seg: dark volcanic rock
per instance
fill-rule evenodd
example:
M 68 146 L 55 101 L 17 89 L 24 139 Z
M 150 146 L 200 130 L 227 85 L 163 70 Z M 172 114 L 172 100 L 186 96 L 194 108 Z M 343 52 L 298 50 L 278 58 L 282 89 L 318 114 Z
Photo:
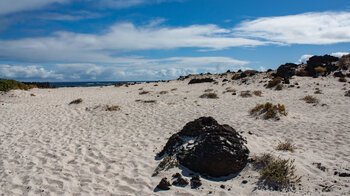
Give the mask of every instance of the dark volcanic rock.
M 334 77 L 345 77 L 345 76 L 341 71 L 337 71 L 339 72 L 335 72 L 334 75 L 333 73 Z
M 326 68 L 326 73 L 323 74 L 327 75 L 329 74 L 333 71 L 337 70 L 339 68 L 332 62 L 335 62 L 339 60 L 339 58 L 333 56 L 327 55 L 323 55 L 325 56 L 314 56 L 310 58 L 307 62 L 306 71 L 308 72 L 309 76 L 317 77 L 318 75 L 318 74 L 315 70 L 316 67 L 321 67 Z
M 249 154 L 249 149 L 245 146 L 246 140 L 230 126 L 226 125 L 220 125 L 216 120 L 211 117 L 202 117 L 194 121 L 187 123 L 181 131 L 171 136 L 163 150 L 157 155 L 161 157 L 166 154 L 170 156 L 175 155 L 181 165 L 201 174 L 208 175 L 213 177 L 226 176 L 241 171 L 246 165 Z
M 171 185 L 170 182 L 166 179 L 168 178 L 162 178 L 162 179 L 159 184 L 158 184 L 156 188 L 163 190 L 169 190 Z
M 191 178 L 191 188 L 194 189 L 195 189 L 201 186 L 202 184 L 199 176 L 198 175 Z
M 189 183 L 188 181 L 181 176 L 182 175 L 178 173 L 172 176 L 177 179 L 172 183 L 172 185 L 184 187 L 188 185 Z
M 287 63 L 283 65 L 282 65 L 278 68 L 276 73 L 276 77 L 280 77 L 284 79 L 285 81 L 285 82 L 290 79 L 290 78 L 296 74 L 296 69 L 298 66 L 298 65 L 291 63 Z
M 214 82 L 215 80 L 211 78 L 203 78 L 201 79 L 191 79 L 189 83 L 188 84 L 203 83 L 210 82 Z

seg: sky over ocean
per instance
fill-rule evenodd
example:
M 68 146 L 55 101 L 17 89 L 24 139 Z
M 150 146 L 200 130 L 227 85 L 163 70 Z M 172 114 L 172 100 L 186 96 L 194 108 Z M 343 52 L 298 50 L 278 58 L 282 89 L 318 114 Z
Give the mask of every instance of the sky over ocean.
M 96 1 L 88 0 L 0 0 L 0 78 L 6 78 L 27 81 L 135 81 L 174 79 L 181 75 L 206 72 L 215 73 L 223 72 L 227 70 L 252 69 L 263 71 L 270 68 L 274 69 L 287 62 L 297 63 L 306 61 L 310 56 L 329 54 L 341 56 L 350 52 L 350 0 L 311 0 L 307 1 L 295 0 L 264 0 L 237 1 L 227 0 L 103 0 Z

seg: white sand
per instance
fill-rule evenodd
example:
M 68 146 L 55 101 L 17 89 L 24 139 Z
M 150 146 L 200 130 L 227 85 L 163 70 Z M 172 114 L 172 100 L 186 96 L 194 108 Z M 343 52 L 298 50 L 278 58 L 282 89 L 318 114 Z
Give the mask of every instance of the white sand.
M 350 83 L 341 83 L 332 77 L 314 79 L 295 77 L 290 83 L 298 82 L 302 88 L 286 88 L 281 91 L 266 89 L 260 81 L 265 75 L 259 75 L 248 81 L 249 85 L 234 81 L 222 86 L 222 77 L 218 85 L 207 83 L 187 85 L 188 80 L 154 84 L 139 84 L 126 87 L 105 87 L 42 89 L 33 89 L 29 91 L 12 91 L 0 96 L 0 191 L 2 195 L 111 195 L 206 195 L 211 191 L 213 195 L 281 195 L 279 191 L 257 190 L 258 172 L 249 165 L 235 178 L 225 181 L 214 181 L 202 179 L 203 185 L 200 189 L 173 187 L 169 191 L 155 192 L 154 189 L 163 176 L 171 179 L 171 175 L 182 170 L 175 168 L 161 173 L 155 177 L 151 175 L 159 162 L 154 159 L 157 152 L 161 150 L 171 135 L 179 131 L 188 122 L 202 116 L 213 116 L 219 123 L 230 125 L 247 138 L 251 156 L 269 152 L 282 158 L 294 159 L 298 175 L 302 176 L 301 183 L 294 192 L 283 193 L 289 195 L 350 195 L 350 178 L 334 175 L 335 171 L 350 173 L 350 97 L 345 97 L 343 88 L 350 89 Z M 248 111 L 257 104 L 268 102 L 285 104 L 289 116 L 282 117 L 280 121 L 256 119 L 248 115 Z M 293 153 L 274 150 L 280 140 L 291 139 L 298 149 Z M 238 95 L 244 90 L 262 90 L 263 97 L 242 98 Z M 209 87 L 217 92 L 219 99 L 202 99 L 198 97 Z M 305 95 L 312 95 L 320 99 L 320 104 L 314 106 L 301 100 Z M 121 106 L 121 111 L 104 111 L 102 107 L 106 104 Z M 237 96 L 222 93 L 228 86 L 237 90 Z M 67 105 L 76 98 L 83 98 L 83 103 L 76 105 Z M 324 172 L 315 167 L 314 162 L 320 163 L 328 169 Z M 150 103 L 134 102 L 138 99 L 147 100 L 158 100 L 155 104 Z M 145 95 L 139 95 L 139 88 L 153 92 Z M 330 186 L 330 192 L 322 192 L 323 186 Z M 317 87 L 321 89 L 323 94 L 313 94 Z M 159 91 L 169 91 L 167 95 L 160 95 Z M 241 184 L 242 180 L 247 180 L 248 184 Z M 221 189 L 222 183 L 227 188 Z M 173 87 L 179 90 L 170 91 Z

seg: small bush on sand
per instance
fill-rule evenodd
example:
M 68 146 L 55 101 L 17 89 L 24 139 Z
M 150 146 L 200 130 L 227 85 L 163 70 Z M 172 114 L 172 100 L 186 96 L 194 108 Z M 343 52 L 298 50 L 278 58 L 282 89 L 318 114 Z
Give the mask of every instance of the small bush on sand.
M 276 150 L 285 151 L 287 151 L 294 152 L 294 151 L 296 148 L 292 143 L 290 140 L 286 140 L 283 142 L 279 141 L 279 143 L 276 148 Z
M 277 158 L 270 158 L 270 160 L 267 160 L 260 174 L 261 175 L 259 184 L 270 189 L 275 190 L 290 190 L 295 187 L 295 185 L 301 181 L 301 177 L 295 175 L 295 171 L 296 171 L 294 164 L 294 160 Z
M 177 91 L 178 89 L 177 88 L 173 88 L 173 89 L 170 90 L 172 91 Z
M 350 97 L 350 90 L 349 90 L 345 92 L 345 96 Z
M 120 106 L 114 105 L 110 106 L 108 105 L 106 105 L 105 110 L 108 111 L 119 111 L 120 110 Z
M 250 91 L 249 90 L 247 91 L 241 91 L 240 96 L 244 98 L 252 97 L 252 95 Z
M 309 72 L 304 69 L 301 69 L 297 71 L 296 74 L 298 76 L 308 76 L 309 74 L 307 73 Z
M 36 96 L 36 95 L 32 93 L 33 94 L 29 94 L 32 96 Z
M 146 103 L 156 103 L 158 101 L 154 100 L 144 100 L 141 102 Z
M 316 98 L 312 96 L 308 95 L 303 98 L 301 99 L 303 100 L 307 103 L 311 103 L 309 104 L 314 103 L 316 104 L 319 103 L 319 100 Z
M 216 93 L 206 93 L 200 96 L 200 98 L 217 99 L 219 98 Z
M 341 77 L 340 79 L 339 77 L 339 82 L 347 82 L 347 79 L 345 77 Z
M 148 91 L 142 91 L 138 93 L 140 94 L 138 95 L 142 95 L 147 94 L 150 92 Z
M 314 91 L 314 94 L 323 94 L 321 90 L 320 89 L 316 89 L 316 91 Z
M 139 88 L 138 90 L 143 90 L 143 88 Z
M 316 73 L 322 73 L 326 72 L 326 68 L 319 66 L 315 68 Z
M 213 89 L 207 89 L 203 92 L 213 92 L 215 90 Z
M 223 94 L 228 93 L 236 93 L 236 90 L 231 87 L 227 87 L 225 90 L 224 92 L 223 90 Z
M 168 91 L 160 91 L 159 94 L 163 95 L 168 93 Z
M 267 87 L 270 88 L 274 87 L 281 83 L 282 82 L 282 78 L 278 77 L 274 78 L 268 82 Z
M 275 88 L 275 90 L 279 91 L 283 89 L 283 85 L 282 84 L 278 84 Z
M 0 79 L 0 91 L 4 91 L 6 92 L 12 90 L 20 89 L 21 90 L 28 90 L 27 84 L 26 86 L 24 83 L 13 80 L 4 79 Z
M 264 103 L 266 104 L 260 104 L 256 106 L 249 111 L 250 115 L 256 116 L 260 116 L 261 115 L 266 119 L 274 118 L 276 120 L 280 120 L 280 116 L 282 115 L 286 116 L 287 114 L 286 110 L 284 105 L 276 104 L 278 105 L 273 105 L 272 103 L 268 102 Z
M 69 103 L 69 105 L 74 104 L 79 104 L 83 102 L 83 99 L 81 98 L 74 100 Z
M 256 90 L 257 91 L 253 91 L 253 93 L 256 97 L 257 96 L 261 97 L 262 95 L 262 91 Z

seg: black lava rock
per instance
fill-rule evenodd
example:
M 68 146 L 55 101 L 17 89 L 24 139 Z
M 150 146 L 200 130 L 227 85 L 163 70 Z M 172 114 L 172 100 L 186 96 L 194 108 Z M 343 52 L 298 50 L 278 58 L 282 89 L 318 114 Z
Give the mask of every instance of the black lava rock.
M 280 77 L 284 79 L 286 84 L 290 83 L 289 82 L 289 79 L 296 74 L 296 69 L 298 66 L 298 65 L 291 63 L 286 63 L 286 64 L 279 66 L 275 75 L 276 77 Z
M 171 185 L 169 181 L 168 182 L 167 178 L 162 178 L 160 182 L 157 186 L 156 188 L 160 189 L 161 190 L 169 190 Z
M 195 189 L 201 186 L 202 184 L 199 176 L 198 175 L 193 177 L 192 177 L 190 181 L 191 181 L 191 188 L 194 189 Z
M 214 177 L 226 176 L 240 171 L 244 168 L 248 161 L 249 151 L 247 147 L 245 146 L 246 140 L 230 126 L 226 125 L 220 125 L 216 120 L 211 117 L 202 117 L 194 121 L 187 123 L 181 131 L 171 136 L 166 145 L 158 155 L 161 157 L 166 154 L 171 156 L 175 155 L 181 165 L 201 174 L 208 175 Z
M 191 79 L 189 83 L 188 84 L 203 83 L 208 83 L 216 81 L 215 80 L 211 78 L 203 78 L 201 79 Z
M 315 68 L 320 66 L 321 67 L 326 68 L 326 72 L 325 75 L 327 75 L 334 71 L 338 69 L 338 67 L 332 63 L 335 62 L 339 60 L 339 58 L 333 56 L 327 55 L 323 55 L 325 56 L 312 56 L 307 62 L 306 71 L 308 72 L 309 76 L 316 77 L 318 76 L 318 74 L 315 70 Z
M 184 187 L 188 185 L 189 184 L 188 180 L 184 179 L 181 175 L 181 174 L 178 173 L 172 176 L 176 178 L 176 179 L 172 184 L 172 185 Z

